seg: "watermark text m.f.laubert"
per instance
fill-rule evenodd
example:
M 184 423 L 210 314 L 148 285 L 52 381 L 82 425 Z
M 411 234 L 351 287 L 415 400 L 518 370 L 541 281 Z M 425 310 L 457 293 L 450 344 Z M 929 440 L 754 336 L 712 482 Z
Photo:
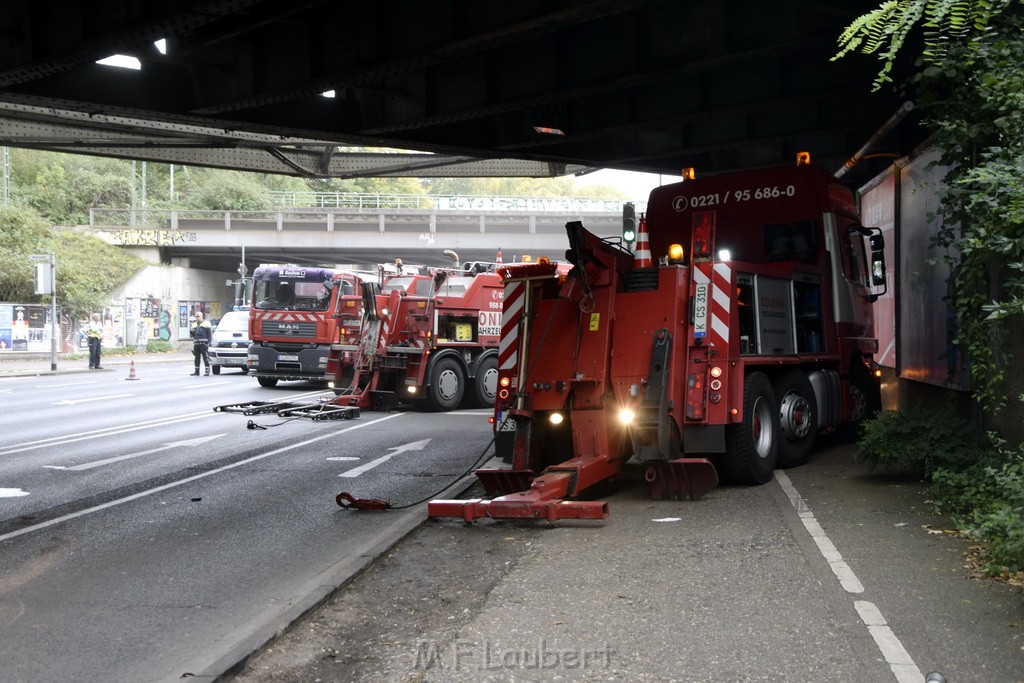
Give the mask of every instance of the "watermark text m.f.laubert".
M 552 644 L 543 638 L 533 645 L 522 647 L 499 647 L 487 640 L 479 641 L 464 639 L 458 639 L 447 645 L 440 645 L 434 640 L 419 640 L 416 646 L 413 668 L 419 670 L 447 670 L 452 671 L 473 670 L 477 671 L 587 669 L 609 668 L 615 651 L 608 643 L 583 647 Z

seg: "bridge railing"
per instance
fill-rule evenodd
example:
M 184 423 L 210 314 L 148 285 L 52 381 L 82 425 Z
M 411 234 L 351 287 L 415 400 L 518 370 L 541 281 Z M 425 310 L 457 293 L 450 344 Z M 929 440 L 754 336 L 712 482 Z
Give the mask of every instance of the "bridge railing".
M 538 213 L 545 212 L 583 212 L 594 213 L 607 211 L 621 213 L 623 204 L 626 200 L 615 198 L 587 197 L 531 197 L 452 194 L 448 195 L 426 195 L 326 192 L 283 192 L 275 191 L 269 193 L 272 202 L 275 207 L 335 208 L 362 211 L 367 210 L 453 210 Z
M 382 204 L 370 204 L 368 194 L 364 203 L 335 207 L 283 206 L 262 211 L 178 210 L 163 209 L 89 208 L 89 226 L 96 228 L 175 229 L 183 222 L 195 228 L 231 230 L 233 225 L 259 225 L 282 230 L 284 225 L 320 224 L 332 232 L 335 221 L 376 221 L 392 223 L 396 221 L 425 221 L 432 226 L 440 219 L 483 224 L 499 222 L 504 218 L 510 220 L 535 222 L 567 217 L 597 216 L 611 220 L 621 214 L 623 200 L 554 198 L 470 197 L 466 196 L 434 197 L 431 206 L 412 207 L 412 194 L 408 205 L 387 207 Z M 636 210 L 644 211 L 641 204 Z

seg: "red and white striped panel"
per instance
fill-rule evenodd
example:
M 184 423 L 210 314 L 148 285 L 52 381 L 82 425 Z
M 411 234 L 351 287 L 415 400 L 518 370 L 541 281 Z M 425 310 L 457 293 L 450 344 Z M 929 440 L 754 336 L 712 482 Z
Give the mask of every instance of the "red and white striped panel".
M 256 320 L 263 321 L 286 322 L 317 322 L 320 318 L 317 313 L 290 311 L 268 312 L 265 313 L 256 311 L 253 316 Z
M 512 370 L 517 367 L 518 357 L 518 337 L 519 325 L 524 308 L 527 285 L 525 281 L 506 282 L 504 289 L 503 306 L 501 324 L 501 334 L 498 349 L 498 364 L 499 370 Z
M 728 263 L 719 262 L 714 264 L 711 278 L 698 267 L 694 269 L 694 281 L 699 284 L 711 283 L 710 300 L 710 344 L 717 346 L 726 346 L 729 341 L 729 326 L 732 296 L 731 287 L 732 268 Z

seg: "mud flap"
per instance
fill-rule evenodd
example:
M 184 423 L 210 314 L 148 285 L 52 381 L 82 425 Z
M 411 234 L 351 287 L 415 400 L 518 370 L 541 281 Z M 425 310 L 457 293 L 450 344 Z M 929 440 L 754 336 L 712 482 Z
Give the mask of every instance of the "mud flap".
M 644 463 L 644 478 L 647 483 L 651 497 L 655 499 L 675 499 L 698 500 L 718 485 L 719 481 L 715 468 L 707 458 L 682 458 L 668 461 L 653 461 Z

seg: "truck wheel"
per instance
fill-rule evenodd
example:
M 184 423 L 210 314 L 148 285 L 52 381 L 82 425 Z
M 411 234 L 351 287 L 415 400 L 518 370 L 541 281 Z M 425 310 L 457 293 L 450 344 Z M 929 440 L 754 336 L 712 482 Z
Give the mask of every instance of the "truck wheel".
M 476 405 L 480 407 L 489 408 L 493 407 L 497 391 L 498 372 L 497 367 L 497 361 L 494 356 L 490 356 L 481 362 L 478 367 L 476 375 L 474 379 L 474 397 Z
M 221 370 L 221 366 L 217 365 L 212 365 L 212 373 L 215 375 L 219 375 Z
M 276 378 L 258 377 L 258 382 L 260 386 L 268 388 L 272 388 L 276 386 L 278 381 Z
M 427 401 L 432 410 L 440 412 L 450 411 L 458 405 L 462 398 L 465 386 L 465 377 L 459 364 L 453 358 L 441 358 L 434 363 L 430 373 L 429 385 L 427 389 Z
M 733 483 L 746 484 L 764 484 L 770 480 L 777 462 L 781 430 L 778 423 L 779 409 L 772 386 L 766 375 L 760 372 L 753 372 L 744 380 L 743 423 L 729 426 L 727 430 L 727 450 L 721 459 L 722 479 Z
M 857 441 L 860 435 L 860 427 L 862 422 L 874 416 L 881 408 L 881 398 L 878 386 L 871 378 L 867 370 L 861 362 L 856 362 L 851 369 L 849 381 L 850 399 L 851 403 L 850 420 L 840 424 L 836 431 L 836 439 L 844 443 L 853 443 Z
M 808 377 L 802 370 L 794 370 L 783 375 L 774 388 L 779 402 L 779 417 L 781 433 L 777 466 L 781 468 L 794 467 L 805 464 L 816 441 L 818 421 L 816 399 Z

